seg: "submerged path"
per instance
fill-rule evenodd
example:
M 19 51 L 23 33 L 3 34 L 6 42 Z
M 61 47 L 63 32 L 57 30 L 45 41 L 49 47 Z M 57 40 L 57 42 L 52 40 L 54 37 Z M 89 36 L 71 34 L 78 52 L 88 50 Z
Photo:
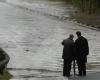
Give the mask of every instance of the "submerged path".
M 67 37 L 71 33 L 76 34 L 74 33 L 78 30 L 82 31 L 82 34 L 88 39 L 90 48 L 90 54 L 88 57 L 88 70 L 89 72 L 100 71 L 99 69 L 100 63 L 100 32 L 95 30 L 92 30 L 88 28 L 85 28 L 88 26 L 81 25 L 75 22 L 67 20 L 62 20 L 62 18 L 59 18 L 59 14 L 53 16 L 54 13 L 52 12 L 51 16 L 49 13 L 47 14 L 49 7 L 50 7 L 50 12 L 55 10 L 58 12 L 61 10 L 57 9 L 52 7 L 52 9 L 49 5 L 47 9 L 45 9 L 42 7 L 46 5 L 44 5 L 37 7 L 36 8 L 37 4 L 41 4 L 39 3 L 35 4 L 36 9 L 35 7 L 33 10 L 29 8 L 25 8 L 28 6 L 23 7 L 26 3 L 24 5 L 20 6 L 15 6 L 15 4 L 11 5 L 13 4 L 3 3 L 1 1 L 0 6 L 0 46 L 4 48 L 4 49 L 9 55 L 11 59 L 10 58 L 10 63 L 8 64 L 8 68 L 11 74 L 13 74 L 13 78 L 10 80 L 62 80 L 58 78 L 62 76 L 62 61 L 61 57 L 62 53 L 62 48 L 61 41 Z M 64 9 L 70 9 L 70 6 Z M 75 34 L 75 38 L 76 40 L 76 36 Z M 33 4 L 32 7 L 34 6 Z M 62 6 L 61 9 L 62 11 Z

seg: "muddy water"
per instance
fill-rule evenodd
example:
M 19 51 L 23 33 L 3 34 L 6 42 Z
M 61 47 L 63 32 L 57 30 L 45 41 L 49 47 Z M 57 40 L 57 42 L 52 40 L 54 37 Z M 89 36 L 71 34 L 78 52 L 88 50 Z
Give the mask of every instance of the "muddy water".
M 88 57 L 88 63 L 87 68 L 88 66 L 88 71 L 99 71 L 100 59 L 100 33 L 99 31 L 93 30 L 85 27 L 90 27 L 88 26 L 82 25 L 72 21 L 69 21 L 68 19 L 71 13 L 74 11 L 72 6 L 67 4 L 67 5 L 62 1 L 39 0 L 4 0 L 6 1 L 1 1 L 0 6 L 0 17 L 1 15 L 0 22 L 0 44 L 10 56 L 10 62 L 8 65 L 9 70 L 12 75 L 13 73 L 13 77 L 11 80 L 37 80 L 54 80 L 60 76 L 62 76 L 62 61 L 61 57 L 62 53 L 62 48 L 61 41 L 64 39 L 71 33 L 76 34 L 74 33 L 78 30 L 82 31 L 83 35 L 88 39 L 90 48 L 90 54 Z M 76 35 L 75 38 L 76 40 Z M 66 20 L 65 18 L 66 16 Z

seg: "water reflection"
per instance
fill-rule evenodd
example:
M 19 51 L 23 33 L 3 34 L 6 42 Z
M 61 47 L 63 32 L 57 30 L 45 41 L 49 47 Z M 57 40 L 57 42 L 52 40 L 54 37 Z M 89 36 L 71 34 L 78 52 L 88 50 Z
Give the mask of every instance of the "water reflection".
M 19 6 L 21 8 L 31 11 L 36 12 L 40 14 L 42 14 L 50 18 L 50 17 L 54 19 L 56 18 L 57 19 L 66 20 L 64 19 L 69 18 L 69 16 L 73 11 L 74 13 L 74 11 L 73 7 L 69 4 L 66 4 L 66 1 L 58 0 L 53 0 L 55 1 L 51 0 L 12 0 L 14 1 L 10 0 L 7 0 L 8 3 Z

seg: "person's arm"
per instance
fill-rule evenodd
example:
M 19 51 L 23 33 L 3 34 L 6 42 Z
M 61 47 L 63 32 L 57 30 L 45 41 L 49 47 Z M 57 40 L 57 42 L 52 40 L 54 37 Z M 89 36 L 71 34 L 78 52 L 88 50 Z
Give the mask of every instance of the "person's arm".
M 64 45 L 64 39 L 61 44 Z
M 86 40 L 87 51 L 87 55 L 89 55 L 89 49 L 88 40 Z

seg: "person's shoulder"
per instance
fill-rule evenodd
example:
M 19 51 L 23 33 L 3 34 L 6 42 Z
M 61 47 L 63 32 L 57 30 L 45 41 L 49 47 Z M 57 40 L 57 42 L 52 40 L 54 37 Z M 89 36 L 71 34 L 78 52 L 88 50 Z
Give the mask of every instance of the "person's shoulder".
M 62 45 L 64 45 L 67 40 L 68 39 L 64 39 L 62 42 Z
M 86 40 L 88 39 L 82 36 L 83 39 Z
M 78 39 L 78 40 L 82 40 L 86 39 L 84 36 L 80 36 Z
M 70 39 L 67 38 L 62 41 L 68 41 Z
M 76 42 L 81 39 L 79 38 L 78 38 L 74 41 Z

